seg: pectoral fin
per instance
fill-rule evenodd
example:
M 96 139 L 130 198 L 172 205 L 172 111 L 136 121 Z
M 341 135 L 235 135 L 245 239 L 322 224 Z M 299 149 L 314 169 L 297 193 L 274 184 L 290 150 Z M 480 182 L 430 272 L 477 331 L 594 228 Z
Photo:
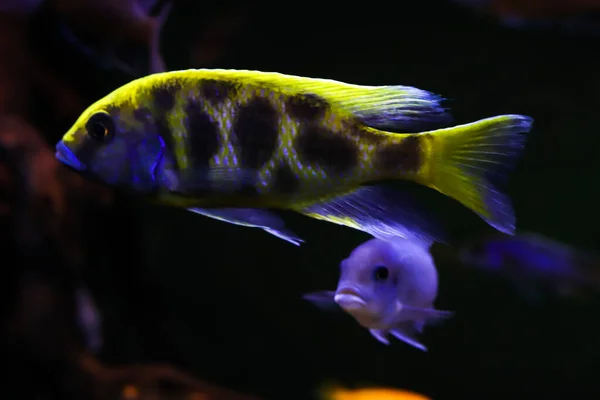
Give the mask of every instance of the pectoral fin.
M 285 227 L 282 219 L 278 216 L 266 210 L 249 208 L 217 208 L 213 209 L 195 208 L 188 208 L 189 211 L 222 221 L 237 225 L 245 226 L 249 227 L 260 228 L 271 234 L 298 246 L 304 241 Z
M 379 239 L 386 240 L 398 237 L 420 241 L 427 246 L 436 241 L 444 242 L 446 236 L 441 227 L 408 194 L 389 186 L 381 185 L 361 187 L 350 193 L 322 203 L 318 203 L 298 211 L 310 217 L 346 226 L 366 232 Z
M 335 291 L 322 291 L 310 293 L 303 295 L 303 299 L 307 300 L 319 308 L 328 311 L 342 311 L 341 307 L 334 301 Z
M 412 321 L 422 321 L 426 324 L 436 324 L 451 317 L 455 314 L 450 311 L 439 310 L 432 308 L 424 308 L 414 307 L 403 305 L 401 311 L 403 320 L 409 319 Z

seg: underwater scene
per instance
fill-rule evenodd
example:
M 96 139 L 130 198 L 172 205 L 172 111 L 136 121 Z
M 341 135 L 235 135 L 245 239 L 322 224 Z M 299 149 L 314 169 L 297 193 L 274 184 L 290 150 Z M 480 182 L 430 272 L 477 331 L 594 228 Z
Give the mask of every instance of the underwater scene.
M 600 325 L 594 321 L 600 299 L 600 0 L 430 0 L 368 3 L 158 0 L 0 0 L 0 307 L 0 399 L 21 400 L 395 400 L 595 398 L 600 395 Z

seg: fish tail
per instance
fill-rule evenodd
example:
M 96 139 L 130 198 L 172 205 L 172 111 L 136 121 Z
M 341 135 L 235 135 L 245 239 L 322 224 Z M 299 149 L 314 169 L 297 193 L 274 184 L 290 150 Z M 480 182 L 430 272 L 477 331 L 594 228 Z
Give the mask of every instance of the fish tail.
M 422 183 L 458 201 L 476 213 L 495 229 L 507 234 L 514 235 L 516 221 L 513 208 L 509 196 L 496 187 L 495 183 L 505 183 L 517 160 L 523 151 L 525 143 L 525 134 L 531 130 L 533 122 L 531 117 L 519 115 L 502 115 L 455 127 L 428 132 L 433 139 L 428 164 L 427 174 Z

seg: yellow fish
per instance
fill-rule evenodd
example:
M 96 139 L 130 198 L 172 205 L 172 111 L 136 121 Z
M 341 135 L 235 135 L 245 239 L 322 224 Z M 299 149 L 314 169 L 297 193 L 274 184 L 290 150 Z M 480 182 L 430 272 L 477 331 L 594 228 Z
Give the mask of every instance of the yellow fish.
M 198 69 L 154 74 L 133 81 L 115 90 L 86 109 L 56 146 L 56 156 L 60 161 L 83 174 L 114 186 L 127 188 L 161 203 L 186 208 L 190 211 L 236 224 L 260 228 L 298 245 L 303 240 L 286 228 L 281 218 L 271 210 L 292 210 L 308 216 L 361 230 L 381 239 L 395 237 L 416 238 L 429 242 L 439 240 L 442 235 L 426 210 L 397 190 L 381 182 L 392 180 L 409 180 L 432 188 L 459 201 L 500 231 L 511 234 L 515 231 L 515 219 L 510 199 L 488 179 L 492 174 L 504 179 L 524 148 L 525 135 L 532 127 L 532 118 L 520 115 L 502 115 L 444 129 L 426 130 L 427 126 L 445 124 L 449 119 L 439 96 L 416 88 L 404 86 L 361 86 L 336 81 L 254 71 Z

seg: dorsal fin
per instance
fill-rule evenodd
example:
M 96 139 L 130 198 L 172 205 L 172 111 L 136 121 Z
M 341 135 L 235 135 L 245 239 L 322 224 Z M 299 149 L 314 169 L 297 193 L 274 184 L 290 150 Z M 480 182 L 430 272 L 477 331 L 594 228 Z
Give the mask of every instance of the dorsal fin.
M 379 129 L 405 133 L 439 128 L 448 126 L 453 122 L 452 118 L 445 108 L 440 104 L 444 99 L 440 96 L 414 87 L 398 85 L 382 86 L 367 86 L 351 84 L 329 79 L 309 78 L 278 73 L 243 70 L 198 69 L 178 72 L 185 74 L 201 74 L 209 78 L 238 80 L 241 84 L 260 84 L 277 87 L 287 95 L 302 94 L 310 94 L 320 97 L 330 104 L 356 116 L 366 125 Z

